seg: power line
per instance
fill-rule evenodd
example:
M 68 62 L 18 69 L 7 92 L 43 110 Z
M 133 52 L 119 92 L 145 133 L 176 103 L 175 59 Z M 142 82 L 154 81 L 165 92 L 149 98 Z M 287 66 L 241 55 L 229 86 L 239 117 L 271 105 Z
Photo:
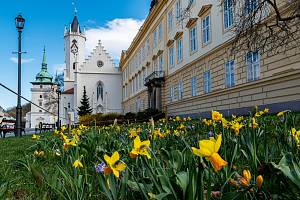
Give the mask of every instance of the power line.
M 33 105 L 48 113 L 52 115 L 57 116 L 57 114 L 51 112 L 45 109 L 29 100 L 21 95 L 20 96 L 21 98 Z M 18 93 L 17 93 L 3 84 L 1 82 L 0 85 L 1 86 L 7 90 L 18 96 L 19 96 Z M 61 118 L 65 119 L 66 118 L 60 117 Z

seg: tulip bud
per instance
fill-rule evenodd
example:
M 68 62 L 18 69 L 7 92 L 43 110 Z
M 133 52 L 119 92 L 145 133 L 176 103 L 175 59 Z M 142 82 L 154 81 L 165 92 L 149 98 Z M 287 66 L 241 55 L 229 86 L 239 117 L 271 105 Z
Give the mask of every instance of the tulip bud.
M 256 180 L 256 184 L 258 188 L 262 188 L 261 187 L 263 183 L 263 177 L 264 176 L 261 175 L 257 176 Z

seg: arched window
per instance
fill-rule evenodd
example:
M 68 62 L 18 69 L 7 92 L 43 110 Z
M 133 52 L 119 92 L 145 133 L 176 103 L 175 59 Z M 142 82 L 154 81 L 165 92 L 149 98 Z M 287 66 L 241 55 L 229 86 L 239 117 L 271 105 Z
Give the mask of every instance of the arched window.
M 97 101 L 100 97 L 102 101 L 103 99 L 103 85 L 100 81 L 100 83 L 98 83 L 97 90 Z
M 76 62 L 74 62 L 73 65 L 73 70 L 75 70 L 76 66 Z

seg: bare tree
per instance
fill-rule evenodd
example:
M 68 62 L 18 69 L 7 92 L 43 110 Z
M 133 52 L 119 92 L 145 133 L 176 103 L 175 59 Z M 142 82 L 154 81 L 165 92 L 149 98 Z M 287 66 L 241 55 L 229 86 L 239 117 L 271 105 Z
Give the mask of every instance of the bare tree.
M 44 98 L 46 101 L 44 104 L 44 108 L 50 112 L 52 113 L 56 113 L 58 108 L 57 101 L 57 97 L 58 99 L 56 92 L 52 91 L 44 94 Z
M 223 11 L 230 10 L 233 14 L 232 18 L 234 18 L 231 28 L 231 30 L 234 35 L 232 49 L 232 54 L 241 51 L 246 51 L 259 49 L 261 53 L 275 54 L 281 52 L 294 48 L 300 48 L 300 0 L 222 0 L 221 4 Z

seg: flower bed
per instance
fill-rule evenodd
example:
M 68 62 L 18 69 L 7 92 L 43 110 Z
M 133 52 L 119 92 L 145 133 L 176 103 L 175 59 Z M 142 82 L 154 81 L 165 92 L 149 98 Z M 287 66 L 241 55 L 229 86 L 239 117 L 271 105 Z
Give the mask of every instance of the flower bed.
M 225 119 L 219 112 L 213 111 L 210 119 L 194 119 L 177 117 L 168 119 L 162 119 L 156 122 L 152 120 L 148 123 L 120 125 L 116 124 L 102 127 L 86 127 L 82 125 L 77 129 L 71 130 L 69 134 L 64 126 L 61 131 L 55 131 L 50 139 L 36 136 L 31 137 L 37 142 L 27 163 L 29 170 L 33 162 L 40 177 L 42 187 L 49 191 L 48 196 L 52 199 L 152 199 L 274 199 L 295 199 L 300 198 L 300 171 L 299 167 L 300 133 L 297 116 L 289 111 L 282 112 L 275 116 L 267 115 L 268 109 L 243 116 L 233 116 L 229 119 Z M 55 167 L 55 173 L 49 174 L 45 173 L 41 167 L 45 163 L 51 162 Z

